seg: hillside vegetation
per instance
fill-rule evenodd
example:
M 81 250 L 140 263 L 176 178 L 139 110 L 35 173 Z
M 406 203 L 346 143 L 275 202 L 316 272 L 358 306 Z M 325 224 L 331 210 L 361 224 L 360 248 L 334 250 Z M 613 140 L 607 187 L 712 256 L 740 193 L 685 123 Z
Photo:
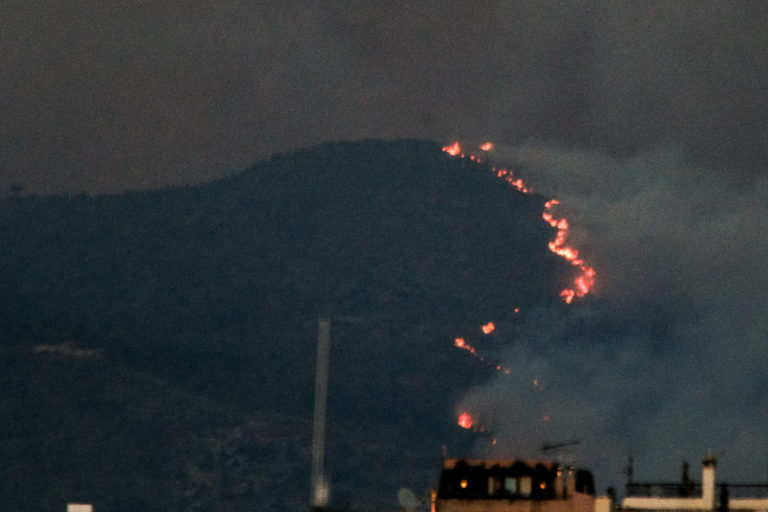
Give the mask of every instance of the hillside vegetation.
M 491 319 L 503 322 L 515 306 L 529 307 L 555 300 L 553 291 L 568 278 L 568 266 L 546 250 L 552 232 L 540 218 L 544 198 L 516 192 L 475 163 L 448 157 L 435 143 L 416 141 L 366 141 L 329 144 L 272 158 L 228 178 L 202 185 L 104 196 L 9 197 L 0 202 L 0 454 L 0 508 L 4 510 L 61 510 L 67 501 L 90 501 L 99 510 L 305 510 L 308 504 L 315 335 L 318 315 L 333 318 L 329 410 L 329 462 L 336 504 L 355 508 L 392 509 L 398 488 L 407 486 L 424 493 L 439 470 L 440 445 L 462 449 L 472 441 L 454 424 L 453 402 L 463 389 L 488 377 L 487 369 L 451 346 L 454 336 Z

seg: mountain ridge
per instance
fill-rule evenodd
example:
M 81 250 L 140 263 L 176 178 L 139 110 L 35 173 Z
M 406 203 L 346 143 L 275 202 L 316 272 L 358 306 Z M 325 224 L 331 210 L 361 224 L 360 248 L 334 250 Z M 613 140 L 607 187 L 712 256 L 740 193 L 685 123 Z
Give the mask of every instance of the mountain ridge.
M 8 389 L 25 381 L 14 365 L 27 366 L 30 379 L 46 374 L 44 361 L 62 354 L 18 355 L 36 344 L 58 344 L 71 340 L 77 347 L 103 351 L 103 357 L 76 364 L 112 365 L 155 378 L 211 404 L 204 414 L 214 418 L 219 403 L 228 403 L 245 424 L 253 411 L 294 418 L 311 418 L 315 325 L 317 315 L 361 317 L 361 324 L 334 323 L 331 362 L 330 433 L 345 428 L 359 433 L 351 439 L 330 439 L 331 449 L 351 454 L 347 461 L 329 456 L 339 498 L 354 507 L 377 505 L 395 497 L 392 485 L 408 471 L 421 475 L 413 485 L 426 486 L 431 466 L 377 470 L 379 474 L 358 475 L 369 457 L 410 453 L 409 460 L 428 460 L 445 442 L 466 443 L 471 440 L 454 425 L 452 405 L 463 389 L 488 377 L 488 369 L 450 346 L 457 333 L 479 328 L 480 322 L 509 320 L 513 307 L 531 307 L 556 301 L 557 282 L 566 280 L 570 268 L 546 249 L 553 231 L 540 218 L 544 198 L 513 191 L 483 165 L 449 157 L 433 142 L 405 140 L 332 143 L 272 157 L 232 176 L 206 184 L 105 196 L 11 197 L 0 202 L 0 322 Z M 280 503 L 277 495 L 259 495 L 257 482 L 239 475 L 241 494 L 223 497 L 210 488 L 197 499 L 179 499 L 181 483 L 166 492 L 153 488 L 148 499 L 166 503 L 169 510 L 196 510 L 220 500 L 221 510 L 243 510 L 258 502 Z M 110 380 L 108 385 L 137 402 L 124 413 L 115 413 L 104 399 L 95 424 L 109 425 L 110 414 L 135 420 L 144 403 L 134 384 Z M 70 409 L 83 412 L 90 388 L 73 384 Z M 22 412 L 32 396 L 7 401 L 19 422 L 32 421 Z M 365 437 L 383 429 L 395 433 L 366 449 Z M 293 420 L 304 443 L 294 453 L 307 453 L 307 422 Z M 288 473 L 307 476 L 308 460 L 292 460 Z M 199 432 L 183 426 L 181 436 L 193 450 Z M 254 468 L 281 453 L 245 456 Z M 163 459 L 184 475 L 184 457 Z M 30 509 L 22 495 L 7 504 Z M 113 506 L 129 498 L 116 488 Z M 293 492 L 290 502 L 305 504 L 308 499 Z M 39 421 L 54 429 L 53 413 Z M 83 473 L 97 478 L 100 472 L 87 465 Z M 139 459 L 151 455 L 134 446 Z M 129 440 L 140 445 L 140 436 L 126 435 Z M 19 463 L 34 466 L 19 452 Z M 77 442 L 88 447 L 86 435 Z

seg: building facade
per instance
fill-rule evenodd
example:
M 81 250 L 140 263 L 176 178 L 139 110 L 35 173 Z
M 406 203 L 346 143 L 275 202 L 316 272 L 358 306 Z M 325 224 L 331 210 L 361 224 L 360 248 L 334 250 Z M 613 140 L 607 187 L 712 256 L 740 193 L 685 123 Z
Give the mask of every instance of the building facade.
M 606 512 L 610 511 L 610 505 L 595 497 L 593 476 L 589 471 L 572 468 L 565 468 L 551 461 L 534 461 L 489 459 L 444 459 L 439 486 L 432 494 L 432 512 L 595 512 L 603 503 Z

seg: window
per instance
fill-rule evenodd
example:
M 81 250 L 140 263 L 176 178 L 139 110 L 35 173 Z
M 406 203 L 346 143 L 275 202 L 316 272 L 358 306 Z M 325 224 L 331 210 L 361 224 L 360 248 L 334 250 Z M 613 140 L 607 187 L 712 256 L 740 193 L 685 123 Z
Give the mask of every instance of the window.
M 520 490 L 520 494 L 524 496 L 530 496 L 532 489 L 532 477 L 521 477 L 519 483 Z
M 511 494 L 517 494 L 518 490 L 517 479 L 512 477 L 506 477 L 504 483 L 504 487 L 505 491 Z
M 488 479 L 488 495 L 493 495 L 498 493 L 501 488 L 501 484 L 498 478 L 494 476 L 490 476 Z

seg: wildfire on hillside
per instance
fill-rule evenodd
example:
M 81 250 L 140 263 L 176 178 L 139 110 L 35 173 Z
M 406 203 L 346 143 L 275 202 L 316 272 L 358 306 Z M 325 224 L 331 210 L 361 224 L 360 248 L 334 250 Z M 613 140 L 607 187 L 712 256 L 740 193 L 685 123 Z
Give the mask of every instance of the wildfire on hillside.
M 552 227 L 557 229 L 555 238 L 548 243 L 549 250 L 555 254 L 565 259 L 578 269 L 579 273 L 573 282 L 573 286 L 563 289 L 559 295 L 565 303 L 571 304 L 575 298 L 581 298 L 588 294 L 594 286 L 596 273 L 594 269 L 586 264 L 583 258 L 579 258 L 579 251 L 567 244 L 569 225 L 567 219 L 563 217 L 557 218 L 552 209 L 561 203 L 556 198 L 545 203 L 541 218 Z M 491 167 L 492 171 L 496 177 L 503 180 L 522 193 L 531 193 L 522 178 L 516 177 L 510 169 Z M 455 345 L 470 352 L 473 356 L 490 366 L 509 375 L 511 371 L 498 364 L 494 365 L 485 360 L 465 339 L 460 337 L 455 339 Z M 444 146 L 442 150 L 452 156 L 457 156 L 461 158 L 468 158 L 476 163 L 481 163 L 480 158 L 475 155 L 462 152 L 461 146 L 458 141 L 450 145 Z M 468 412 L 464 411 L 458 416 L 458 425 L 466 429 L 477 428 L 476 422 Z M 489 334 L 497 328 L 493 322 L 488 322 L 482 326 L 482 333 Z M 495 145 L 487 141 L 478 148 L 483 151 L 491 151 Z M 538 379 L 534 379 L 533 384 L 535 388 L 539 385 Z M 519 313 L 519 308 L 515 307 L 514 313 Z M 548 414 L 543 421 L 549 420 Z
M 546 222 L 557 229 L 556 236 L 548 245 L 550 251 L 564 258 L 580 270 L 580 274 L 573 280 L 573 286 L 562 290 L 560 295 L 566 303 L 570 304 L 576 297 L 581 298 L 588 294 L 594 285 L 596 272 L 593 268 L 587 265 L 583 259 L 578 257 L 578 251 L 566 244 L 568 236 L 569 224 L 566 218 L 556 218 L 551 209 L 561 203 L 556 198 L 546 202 L 542 217 Z M 513 172 L 507 169 L 493 167 L 492 170 L 496 176 L 523 193 L 531 193 L 521 178 L 514 176 Z M 462 152 L 461 144 L 457 141 L 450 145 L 444 146 L 442 150 L 453 156 L 458 156 L 462 158 L 467 158 L 467 154 Z M 492 143 L 486 142 L 479 147 L 483 151 L 490 151 L 494 147 Z M 479 159 L 475 155 L 469 154 L 468 158 L 479 163 Z

